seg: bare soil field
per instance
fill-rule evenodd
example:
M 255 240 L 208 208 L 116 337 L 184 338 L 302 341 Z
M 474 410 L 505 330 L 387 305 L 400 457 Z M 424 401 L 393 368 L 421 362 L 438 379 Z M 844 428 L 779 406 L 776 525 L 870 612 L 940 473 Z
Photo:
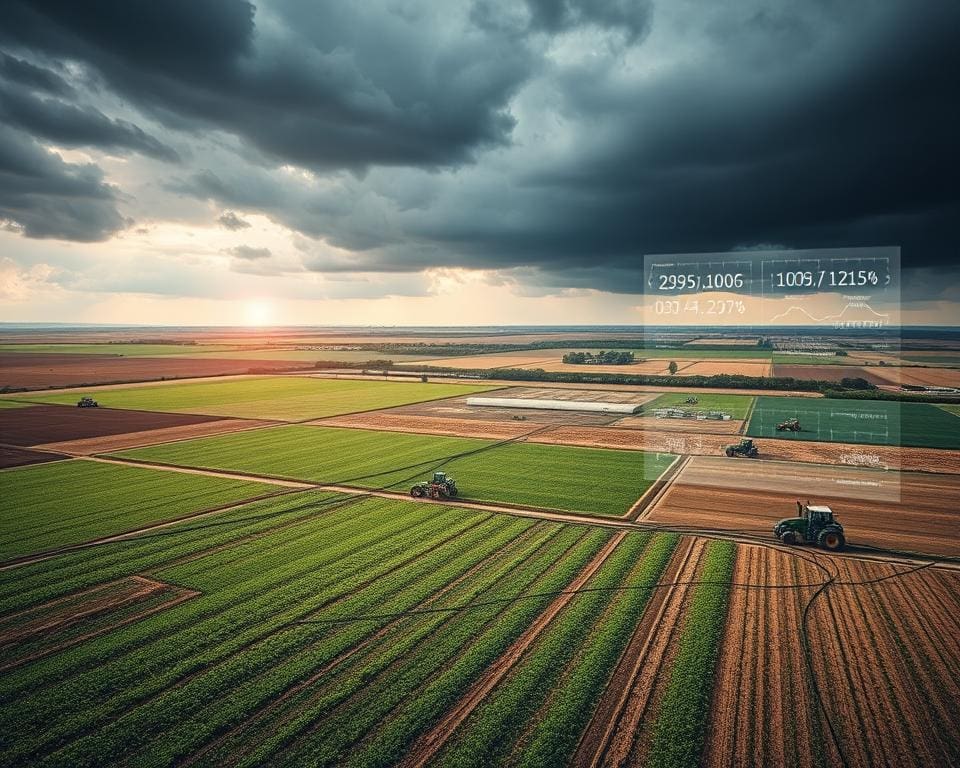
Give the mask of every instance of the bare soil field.
M 257 428 L 276 424 L 277 422 L 224 418 L 200 423 L 154 429 L 41 444 L 36 447 L 46 450 L 59 451 L 75 455 L 90 455 L 183 440 Z
M 770 377 L 772 365 L 769 360 L 746 360 L 716 361 L 707 360 L 695 362 L 687 366 L 681 366 L 676 375 L 685 376 L 700 375 L 707 376 L 728 374 L 729 375 L 741 375 L 759 377 Z
M 555 358 L 552 362 L 523 366 L 527 368 L 540 368 L 549 372 L 571 372 L 587 374 L 593 373 L 598 374 L 606 373 L 611 374 L 655 375 L 668 375 L 669 360 L 647 360 L 626 365 L 584 365 L 563 363 L 561 358 Z
M 887 383 L 899 385 L 904 384 L 922 386 L 960 387 L 960 369 L 916 367 L 876 367 L 873 372 L 884 381 L 877 383 Z
M 882 384 L 887 382 L 881 375 L 874 373 L 874 367 L 868 368 L 853 366 L 829 365 L 778 365 L 773 365 L 773 375 L 777 377 L 789 377 L 799 379 L 805 379 L 835 381 L 839 381 L 844 378 L 862 378 L 873 384 Z
M 945 556 L 960 556 L 960 476 L 938 475 L 759 461 L 752 462 L 748 473 L 733 460 L 696 457 L 681 470 L 666 493 L 646 511 L 645 520 L 664 524 L 769 534 L 776 520 L 796 515 L 796 499 L 830 505 L 843 525 L 851 546 L 861 545 Z
M 495 353 L 455 357 L 425 358 L 420 360 L 421 364 L 439 367 L 474 369 L 518 368 L 542 367 L 540 363 L 547 364 L 561 358 L 555 350 L 530 350 L 526 351 Z
M 29 446 L 127 433 L 220 421 L 223 417 L 103 408 L 78 408 L 74 406 L 46 405 L 36 405 L 28 408 L 0 409 L 0 431 L 4 443 L 20 446 Z
M 955 764 L 959 749 L 956 725 L 960 716 L 960 687 L 954 673 L 960 661 L 957 623 L 960 576 L 941 570 L 912 571 L 906 567 L 835 558 L 818 558 L 838 581 L 812 603 L 808 625 L 814 681 L 823 698 L 823 710 L 817 705 L 804 655 L 801 627 L 803 609 L 816 587 L 828 575 L 815 565 L 774 549 L 739 545 L 733 582 L 751 587 L 733 589 L 714 690 L 703 764 L 711 768 L 730 765 L 747 766 L 790 765 L 812 768 L 818 764 L 860 766 L 882 765 L 918 766 Z
M 684 454 L 689 455 L 720 457 L 726 444 L 737 441 L 736 435 L 723 435 L 652 429 L 635 429 L 577 424 L 569 426 L 569 422 L 529 437 L 531 442 Z M 960 474 L 960 451 L 890 446 L 862 446 L 846 444 L 791 440 L 762 440 L 761 455 L 766 459 L 826 464 L 847 465 L 863 456 L 876 456 L 881 465 L 893 469 Z M 398 413 L 396 409 L 335 417 L 316 422 L 328 426 L 433 434 L 451 434 L 472 437 L 512 436 L 530 430 L 523 422 L 501 422 L 462 418 L 437 419 Z M 735 463 L 732 470 L 741 473 L 750 472 L 750 466 L 744 467 L 742 459 L 723 460 Z M 521 424 L 519 432 L 511 433 L 510 428 Z
M 716 434 L 731 435 L 740 433 L 744 424 L 743 420 L 730 419 L 725 421 L 719 420 L 673 419 L 666 418 L 660 419 L 649 416 L 627 416 L 612 423 L 612 426 L 621 428 L 701 434 Z
M 0 446 L 0 469 L 18 466 L 22 466 L 58 460 L 64 457 L 55 453 L 50 453 L 6 446 Z
M 139 358 L 102 355 L 16 353 L 0 354 L 0 386 L 12 389 L 45 389 L 55 387 L 68 387 L 102 383 L 147 381 L 163 379 L 196 377 L 298 370 L 311 368 L 313 363 L 276 360 L 260 360 L 162 357 L 156 358 Z

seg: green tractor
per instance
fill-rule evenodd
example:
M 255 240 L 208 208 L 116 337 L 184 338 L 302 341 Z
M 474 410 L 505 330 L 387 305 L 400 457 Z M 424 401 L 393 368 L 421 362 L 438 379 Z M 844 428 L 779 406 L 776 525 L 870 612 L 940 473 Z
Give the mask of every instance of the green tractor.
M 830 507 L 826 506 L 815 506 L 797 501 L 798 517 L 781 519 L 773 528 L 774 535 L 784 544 L 789 545 L 804 543 L 815 544 L 829 551 L 838 551 L 843 549 L 846 543 L 842 525 L 836 520 Z
M 456 497 L 458 493 L 456 482 L 452 477 L 448 477 L 445 472 L 435 472 L 431 481 L 426 481 L 415 484 L 410 491 L 410 495 L 415 498 L 428 498 L 441 500 Z
M 776 430 L 780 431 L 801 432 L 801 425 L 799 419 L 794 418 L 776 424 Z
M 732 457 L 757 458 L 759 451 L 757 446 L 752 439 L 744 438 L 737 444 L 727 445 L 724 450 L 726 457 Z
M 99 407 L 98 402 L 91 397 L 87 396 L 83 396 L 77 403 L 77 407 L 84 408 L 94 408 Z

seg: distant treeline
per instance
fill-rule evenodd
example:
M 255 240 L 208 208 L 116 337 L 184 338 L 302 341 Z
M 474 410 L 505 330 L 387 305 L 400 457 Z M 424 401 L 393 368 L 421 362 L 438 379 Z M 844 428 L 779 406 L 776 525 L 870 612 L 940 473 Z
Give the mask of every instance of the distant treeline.
M 756 350 L 760 344 L 725 344 L 721 345 L 701 344 L 688 344 L 672 346 L 649 346 L 653 341 L 644 339 L 624 340 L 595 339 L 581 340 L 558 339 L 524 343 L 457 343 L 453 344 L 433 343 L 361 343 L 338 347 L 339 349 L 366 350 L 386 355 L 416 355 L 450 357 L 492 353 L 565 348 L 576 347 L 642 351 L 645 349 L 661 353 L 684 350 L 706 351 L 739 350 Z
M 635 362 L 635 357 L 633 352 L 627 351 L 601 351 L 596 354 L 588 352 L 573 352 L 562 355 L 562 362 L 567 364 L 586 365 L 627 365 Z

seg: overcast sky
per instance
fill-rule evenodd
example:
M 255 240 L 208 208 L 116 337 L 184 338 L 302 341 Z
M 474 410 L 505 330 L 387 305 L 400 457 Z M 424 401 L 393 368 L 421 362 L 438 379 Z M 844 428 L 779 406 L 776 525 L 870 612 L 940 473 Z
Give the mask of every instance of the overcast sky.
M 643 254 L 781 247 L 901 246 L 905 322 L 956 322 L 958 293 L 960 4 L 955 0 L 375 0 L 162 0 L 0 0 L 0 320 L 183 323 L 273 322 L 411 324 L 640 322 Z

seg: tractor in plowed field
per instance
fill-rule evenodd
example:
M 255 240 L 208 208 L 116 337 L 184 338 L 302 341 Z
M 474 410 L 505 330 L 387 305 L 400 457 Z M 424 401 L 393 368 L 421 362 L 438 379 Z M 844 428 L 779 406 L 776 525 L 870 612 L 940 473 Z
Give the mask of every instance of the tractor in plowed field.
M 441 500 L 456 497 L 458 493 L 456 482 L 452 477 L 447 476 L 445 472 L 435 472 L 431 481 L 426 481 L 418 483 L 411 487 L 410 491 L 410 495 L 415 498 L 428 498 Z
M 94 408 L 99 407 L 98 402 L 91 397 L 87 396 L 83 396 L 77 403 L 77 407 L 82 408 Z
M 842 525 L 836 520 L 830 507 L 804 504 L 797 500 L 798 517 L 781 519 L 773 528 L 774 535 L 784 544 L 791 545 L 804 543 L 815 544 L 829 551 L 838 551 L 844 548 L 846 542 Z
M 758 447 L 752 439 L 744 438 L 737 444 L 727 445 L 724 450 L 726 457 L 757 458 L 759 452 Z
M 776 427 L 776 431 L 780 431 L 801 432 L 801 425 L 799 419 L 795 418 L 778 423 Z

